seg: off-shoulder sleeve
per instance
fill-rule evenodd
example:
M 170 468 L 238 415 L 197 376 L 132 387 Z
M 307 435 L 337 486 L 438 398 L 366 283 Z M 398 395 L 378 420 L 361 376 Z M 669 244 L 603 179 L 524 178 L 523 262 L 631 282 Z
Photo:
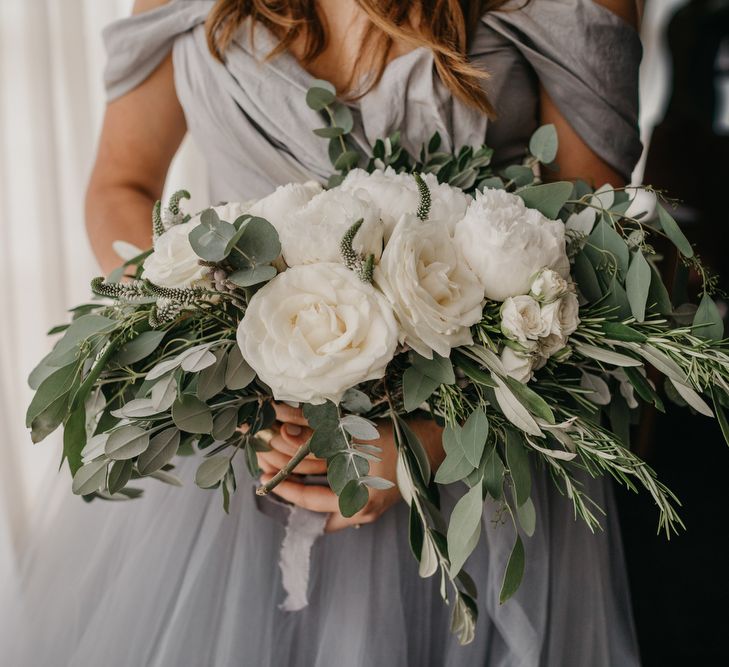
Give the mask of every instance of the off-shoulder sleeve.
M 113 22 L 104 29 L 103 37 L 107 55 L 107 61 L 104 73 L 104 81 L 109 101 L 119 97 L 141 84 L 168 55 L 176 38 L 204 21 L 212 5 L 211 0 L 175 0 L 158 8 Z
M 525 6 L 524 0 L 515 0 L 503 10 L 488 13 L 481 19 L 486 26 L 511 42 L 534 70 L 539 80 L 564 117 L 592 150 L 628 179 L 642 152 L 638 124 L 638 72 L 642 51 L 639 35 L 633 27 L 604 7 L 590 0 L 533 0 Z M 471 51 L 478 56 L 479 48 L 477 33 Z

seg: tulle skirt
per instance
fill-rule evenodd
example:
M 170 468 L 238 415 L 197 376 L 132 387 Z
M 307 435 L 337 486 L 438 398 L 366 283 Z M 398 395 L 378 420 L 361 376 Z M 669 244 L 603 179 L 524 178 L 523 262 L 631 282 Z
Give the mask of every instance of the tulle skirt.
M 527 559 L 525 578 L 517 594 L 503 605 L 497 603 L 501 582 L 514 537 L 512 526 L 493 521 L 496 507 L 486 504 L 481 542 L 465 566 L 479 587 L 479 616 L 474 643 L 461 647 L 449 631 L 449 610 L 440 599 L 438 576 L 421 580 L 407 541 L 408 510 L 401 502 L 372 524 L 320 537 L 312 548 L 307 608 L 286 612 L 279 607 L 284 598 L 278 559 L 285 526 L 258 509 L 251 481 L 240 471 L 241 484 L 231 503 L 230 515 L 224 514 L 219 493 L 201 491 L 191 482 L 195 462 L 185 461 L 180 472 L 185 481 L 184 489 L 149 483 L 142 499 L 122 503 L 84 502 L 69 495 L 30 546 L 20 581 L 8 582 L 1 602 L 0 653 L 2 664 L 17 667 L 249 667 L 464 667 L 468 666 L 627 667 L 639 664 L 620 538 L 610 482 L 586 479 L 589 491 L 608 513 L 603 532 L 593 534 L 574 517 L 570 502 L 553 489 L 545 471 L 535 471 L 533 498 L 537 512 L 537 530 L 531 538 L 524 537 Z M 448 510 L 457 499 L 450 489 L 443 491 L 443 504 Z

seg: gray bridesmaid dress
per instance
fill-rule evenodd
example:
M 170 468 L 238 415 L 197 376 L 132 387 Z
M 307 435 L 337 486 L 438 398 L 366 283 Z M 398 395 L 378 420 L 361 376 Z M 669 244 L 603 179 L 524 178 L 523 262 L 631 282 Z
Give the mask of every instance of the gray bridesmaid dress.
M 57 515 L 48 517 L 23 569 L 19 600 L 0 628 L 1 663 L 21 667 L 61 666 L 76 667 L 273 667 L 629 667 L 639 663 L 620 538 L 610 482 L 586 479 L 587 488 L 608 514 L 602 532 L 594 535 L 574 517 L 570 502 L 556 492 L 544 470 L 534 469 L 537 532 L 525 540 L 527 564 L 524 582 L 514 598 L 499 606 L 498 593 L 513 538 L 512 527 L 494 522 L 495 507 L 486 505 L 481 542 L 465 567 L 478 584 L 480 613 L 474 643 L 462 647 L 449 632 L 449 611 L 438 594 L 438 577 L 421 580 L 407 543 L 408 514 L 401 502 L 373 524 L 320 537 L 312 549 L 308 607 L 285 612 L 278 555 L 285 527 L 258 508 L 245 472 L 228 516 L 223 513 L 219 495 L 195 488 L 190 463 L 182 463 L 183 489 L 151 484 L 140 501 L 85 504 L 66 497 Z M 472 42 L 471 58 L 492 74 L 486 85 L 500 116 L 493 122 L 455 100 L 436 76 L 430 51 L 419 48 L 391 62 L 378 86 L 353 105 L 356 139 L 364 148 L 395 129 L 402 129 L 405 145 L 414 150 L 437 129 L 449 147 L 486 142 L 496 149 L 496 164 L 519 162 L 538 120 L 538 89 L 540 82 L 577 132 L 597 154 L 627 178 L 641 151 L 637 127 L 637 73 L 641 42 L 632 28 L 591 0 L 535 0 L 524 10 L 517 1 L 509 10 L 485 15 Z M 209 55 L 203 23 L 213 3 L 205 0 L 177 0 L 156 10 L 116 22 L 104 32 L 109 55 L 105 79 L 110 100 L 140 85 L 172 48 L 176 88 L 190 130 L 208 163 L 214 201 L 261 197 L 283 182 L 326 178 L 331 170 L 326 143 L 311 132 L 322 120 L 302 102 L 312 78 L 288 53 L 262 65 L 261 58 L 273 45 L 273 37 L 260 27 L 253 45 L 243 29 L 220 64 Z M 444 505 L 451 508 L 462 489 L 443 489 Z

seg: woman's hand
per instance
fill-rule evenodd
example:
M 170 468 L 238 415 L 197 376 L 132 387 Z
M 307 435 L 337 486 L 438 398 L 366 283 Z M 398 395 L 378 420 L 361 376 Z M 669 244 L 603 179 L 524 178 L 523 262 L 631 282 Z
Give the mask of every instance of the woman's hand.
M 338 498 L 328 486 L 305 484 L 298 479 L 289 478 L 276 486 L 271 492 L 296 505 L 313 511 L 331 514 L 325 529 L 330 532 L 374 521 L 401 498 L 397 486 L 385 490 L 369 489 L 369 501 L 361 511 L 349 518 L 343 517 L 339 511 Z M 301 410 L 282 404 L 275 404 L 277 419 L 282 425 L 269 443 L 272 449 L 258 454 L 259 464 L 264 472 L 260 481 L 267 482 L 286 464 L 293 455 L 309 438 L 312 432 Z M 381 435 L 379 439 L 368 443 L 380 447 L 379 461 L 370 461 L 370 474 L 396 483 L 397 452 L 392 435 L 392 428 L 389 422 L 381 422 L 377 425 Z M 435 468 L 444 457 L 440 441 L 440 430 L 431 420 L 414 420 L 411 425 L 421 438 Z M 295 473 L 303 475 L 326 475 L 326 462 L 309 454 L 295 469 Z

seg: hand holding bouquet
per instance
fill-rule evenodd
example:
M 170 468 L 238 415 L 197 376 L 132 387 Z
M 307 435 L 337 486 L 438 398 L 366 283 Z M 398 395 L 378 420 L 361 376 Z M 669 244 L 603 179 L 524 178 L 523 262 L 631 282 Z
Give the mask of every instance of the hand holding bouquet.
M 494 172 L 488 147 L 443 154 L 436 134 L 415 160 L 399 144 L 397 134 L 376 143 L 373 156 L 362 156 L 350 145 L 351 116 L 322 82 L 306 96 L 311 107 L 326 111 L 337 124 L 316 131 L 328 139 L 337 174 L 326 189 L 315 183 L 284 185 L 260 201 L 226 204 L 189 216 L 179 206 L 188 193 L 177 192 L 164 209 L 158 202 L 153 215 L 154 248 L 126 261 L 137 278 L 120 283 L 121 273 L 93 281 L 92 290 L 103 299 L 75 308 L 73 322 L 56 330 L 64 335 L 29 378 L 36 393 L 26 417 L 36 443 L 62 424 L 65 450 L 77 495 L 115 499 L 139 495 L 130 483 L 142 476 L 176 484 L 173 461 L 184 454 L 202 457 L 195 479 L 199 487 L 219 489 L 226 511 L 236 486 L 233 458 L 243 456 L 253 477 L 260 475 L 256 454 L 267 446 L 259 434 L 274 422 L 273 399 L 302 405 L 313 434 L 281 472 L 258 489 L 265 495 L 309 453 L 326 460 L 328 480 L 344 516 L 354 516 L 368 501 L 368 489 L 388 488 L 392 483 L 368 473 L 379 455 L 377 419 L 389 418 L 397 450 L 397 486 L 410 508 L 410 542 L 424 578 L 439 572 L 443 597 L 453 605 L 453 629 L 465 643 L 473 639 L 476 589 L 462 567 L 479 540 L 485 497 L 495 500 L 514 529 L 514 544 L 500 595 L 502 603 L 516 591 L 524 571 L 524 537 L 532 534 L 539 518 L 530 497 L 532 471 L 542 465 L 590 528 L 599 528 L 596 505 L 585 494 L 574 473 L 608 474 L 631 488 L 644 487 L 659 506 L 659 526 L 668 533 L 680 524 L 673 496 L 629 447 L 630 425 L 646 403 L 665 409 L 655 378 L 662 375 L 665 396 L 719 421 L 729 440 L 729 354 L 719 313 L 710 295 L 713 286 L 673 218 L 650 188 L 593 189 L 584 183 L 541 183 L 534 174 L 556 156 L 556 134 L 550 125 L 536 131 L 525 163 Z M 674 308 L 659 273 L 651 238 L 666 235 L 705 279 L 699 307 Z M 415 412 L 442 425 L 445 460 L 435 472 L 408 419 Z M 438 484 L 461 484 L 465 492 L 448 518 L 439 509 Z

